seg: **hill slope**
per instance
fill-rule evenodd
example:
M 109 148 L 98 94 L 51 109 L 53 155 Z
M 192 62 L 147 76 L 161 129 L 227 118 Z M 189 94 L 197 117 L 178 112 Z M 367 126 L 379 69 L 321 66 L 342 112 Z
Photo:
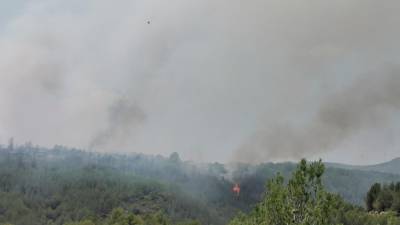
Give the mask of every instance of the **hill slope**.
M 335 163 L 327 163 L 326 165 L 329 167 L 347 169 L 355 170 L 372 171 L 380 172 L 384 173 L 395 174 L 400 175 L 400 158 L 396 158 L 390 161 L 378 164 L 373 165 L 359 166 Z
M 134 154 L 125 155 L 92 153 L 58 146 L 48 149 L 28 145 L 11 149 L 0 146 L 0 222 L 12 222 L 17 225 L 22 224 L 60 224 L 85 218 L 104 218 L 114 208 L 121 207 L 131 212 L 144 214 L 162 211 L 175 221 L 190 219 L 198 220 L 205 224 L 225 224 L 239 211 L 249 211 L 261 199 L 265 189 L 265 182 L 279 172 L 288 178 L 297 165 L 291 163 L 268 163 L 257 165 L 242 164 L 232 165 L 223 165 L 218 163 L 202 164 L 181 161 L 178 154 L 173 154 L 169 157 Z M 365 195 L 372 183 L 381 182 L 400 181 L 399 175 L 359 170 L 351 170 L 329 167 L 326 172 L 324 182 L 329 190 L 340 194 L 348 201 L 362 205 Z M 240 183 L 242 190 L 240 197 L 236 198 L 231 191 L 234 182 Z
M 400 175 L 391 174 L 373 171 L 368 171 L 353 169 L 347 169 L 328 167 L 323 178 L 323 182 L 328 191 L 339 194 L 348 202 L 362 206 L 364 206 L 364 198 L 371 185 L 377 182 L 382 183 L 386 183 L 400 181 Z M 267 163 L 256 166 L 248 166 L 242 171 L 252 171 L 247 173 L 240 173 L 236 170 L 236 175 L 234 179 L 238 180 L 242 185 L 243 195 L 247 196 L 245 200 L 248 204 L 252 204 L 260 199 L 260 193 L 262 193 L 265 188 L 265 181 L 272 178 L 278 172 L 288 179 L 297 166 L 292 163 Z

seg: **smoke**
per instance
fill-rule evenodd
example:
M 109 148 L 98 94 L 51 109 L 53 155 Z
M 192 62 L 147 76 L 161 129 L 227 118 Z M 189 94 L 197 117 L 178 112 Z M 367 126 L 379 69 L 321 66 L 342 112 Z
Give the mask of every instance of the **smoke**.
M 48 146 L 58 144 L 109 152 L 114 151 L 139 152 L 167 155 L 177 151 L 183 159 L 206 161 L 255 161 L 295 159 L 307 156 L 317 156 L 342 149 L 353 153 L 351 157 L 336 153 L 334 159 L 358 162 L 382 160 L 397 156 L 400 142 L 389 138 L 400 134 L 400 118 L 393 114 L 398 108 L 396 99 L 386 100 L 397 94 L 393 88 L 397 81 L 396 73 L 400 60 L 398 55 L 400 34 L 398 30 L 400 2 L 393 0 L 382 3 L 372 0 L 354 0 L 291 2 L 276 0 L 257 0 L 245 2 L 240 0 L 197 1 L 193 0 L 121 0 L 117 1 L 97 0 L 32 0 L 8 1 L 0 10 L 0 130 L 0 143 L 13 136 L 18 141 L 31 141 L 36 144 Z M 374 147 L 379 145 L 387 154 L 379 154 Z
M 318 153 L 331 150 L 338 146 L 345 140 L 351 138 L 361 131 L 367 129 L 385 127 L 398 113 L 400 109 L 400 68 L 397 66 L 392 66 L 388 65 L 380 70 L 365 74 L 350 85 L 327 99 L 321 104 L 319 109 L 315 115 L 307 122 L 305 126 L 297 127 L 291 126 L 287 124 L 278 124 L 268 130 L 262 130 L 256 133 L 242 146 L 236 151 L 236 157 L 240 160 L 256 162 L 268 159 L 272 160 L 293 159 L 312 156 Z
M 95 136 L 91 142 L 89 148 L 92 149 L 100 148 L 106 146 L 111 143 L 113 143 L 112 148 L 118 147 L 115 144 L 117 140 L 120 142 L 120 146 L 124 146 L 126 139 L 132 137 L 132 132 L 140 125 L 145 121 L 145 114 L 139 106 L 127 99 L 122 98 L 113 103 L 110 107 L 108 111 L 108 123 L 106 128 L 95 135 Z

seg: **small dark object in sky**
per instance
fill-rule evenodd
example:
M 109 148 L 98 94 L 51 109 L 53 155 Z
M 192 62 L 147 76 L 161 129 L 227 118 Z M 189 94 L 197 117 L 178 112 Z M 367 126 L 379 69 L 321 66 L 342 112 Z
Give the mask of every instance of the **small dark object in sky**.
M 147 21 L 147 24 L 150 24 L 150 21 Z

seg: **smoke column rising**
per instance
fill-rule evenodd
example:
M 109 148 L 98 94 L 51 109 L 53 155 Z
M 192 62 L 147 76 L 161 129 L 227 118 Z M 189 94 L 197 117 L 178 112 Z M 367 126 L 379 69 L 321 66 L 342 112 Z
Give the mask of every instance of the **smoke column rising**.
M 121 0 L 117 1 L 95 0 L 45 0 L 21 1 L 0 9 L 9 9 L 0 22 L 0 140 L 4 143 L 9 137 L 46 146 L 59 144 L 107 152 L 142 152 L 156 154 L 179 152 L 184 159 L 212 161 L 261 161 L 297 159 L 301 157 L 317 157 L 328 152 L 345 151 L 352 152 L 352 156 L 337 153 L 334 158 L 359 163 L 382 161 L 398 155 L 399 142 L 388 138 L 400 134 L 396 85 L 398 84 L 399 46 L 400 33 L 397 28 L 400 21 L 398 1 L 389 0 L 384 3 L 371 0 L 353 0 L 292 2 L 277 0 L 256 0 L 248 2 L 236 0 L 203 1 Z M 379 154 L 370 142 L 380 147 L 386 154 Z M 350 148 L 351 143 L 358 145 L 357 149 Z M 360 160 L 360 154 L 369 156 Z
M 242 146 L 237 150 L 236 154 L 237 160 L 252 161 L 259 161 L 265 159 L 296 159 L 308 156 L 312 156 L 323 151 L 328 151 L 333 149 L 340 144 L 346 139 L 350 138 L 362 130 L 390 126 L 390 122 L 397 116 L 400 109 L 400 68 L 388 65 L 380 70 L 374 71 L 361 77 L 352 84 L 327 99 L 320 105 L 317 113 L 302 127 L 291 127 L 287 125 L 277 125 L 271 129 L 257 132 Z

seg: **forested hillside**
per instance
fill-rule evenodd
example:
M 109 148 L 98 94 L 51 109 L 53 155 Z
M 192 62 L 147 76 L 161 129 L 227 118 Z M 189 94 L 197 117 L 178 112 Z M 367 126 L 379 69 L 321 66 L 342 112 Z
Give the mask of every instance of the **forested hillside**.
M 400 225 L 399 210 L 397 209 L 391 211 L 391 208 L 382 209 L 379 214 L 375 212 L 371 213 L 364 209 L 347 203 L 339 196 L 325 190 L 322 180 L 325 169 L 324 165 L 321 161 L 308 164 L 305 160 L 302 160 L 297 167 L 288 181 L 285 181 L 284 177 L 279 174 L 268 182 L 264 197 L 249 214 L 240 214 L 230 222 L 230 225 L 279 225 L 283 224 L 288 225 L 389 225 Z M 395 192 L 396 186 L 391 184 L 387 190 L 374 186 L 371 189 L 373 193 L 372 195 L 376 194 L 378 200 L 381 195 L 379 191 L 383 190 L 383 195 L 387 195 L 388 191 Z M 372 205 L 375 205 L 373 198 Z
M 0 223 L 10 222 L 16 225 L 64 224 L 87 219 L 94 221 L 106 221 L 115 209 L 120 208 L 124 211 L 143 219 L 162 215 L 172 223 L 198 221 L 204 224 L 225 224 L 240 211 L 249 212 L 262 198 L 265 191 L 265 182 L 278 172 L 288 178 L 296 168 L 296 164 L 288 163 L 251 165 L 247 164 L 224 165 L 218 163 L 198 164 L 181 160 L 176 152 L 167 157 L 138 154 L 121 155 L 115 154 L 100 154 L 57 146 L 51 149 L 47 149 L 27 144 L 22 146 L 0 146 Z M 364 206 L 363 200 L 370 186 L 376 182 L 387 182 L 400 180 L 399 176 L 373 172 L 338 169 L 327 169 L 323 182 L 330 191 L 341 194 L 345 200 Z M 234 183 L 241 184 L 241 196 L 237 197 L 230 191 Z
M 130 155 L 104 155 L 65 148 L 58 146 L 50 150 L 27 145 L 14 148 L 0 148 L 0 222 L 12 222 L 16 224 L 62 224 L 67 222 L 79 220 L 89 217 L 102 218 L 109 214 L 114 208 L 120 207 L 139 214 L 155 213 L 160 211 L 169 215 L 173 221 L 177 221 L 189 219 L 197 219 L 206 224 L 223 224 L 241 207 L 239 202 L 235 201 L 230 192 L 231 183 L 215 174 L 211 174 L 208 170 L 197 167 L 189 162 L 183 163 L 175 153 L 169 158 L 158 156 Z
M 376 183 L 371 187 L 367 194 L 366 199 L 366 206 L 368 211 L 381 212 L 391 210 L 396 212 L 400 214 L 400 182 L 395 183 L 385 184 Z
M 395 174 L 400 175 L 400 158 L 396 158 L 390 161 L 378 164 L 373 165 L 361 166 L 357 166 L 342 164 L 334 163 L 330 163 L 326 165 L 329 167 L 339 168 L 346 169 L 354 169 L 366 171 L 374 171 L 378 172 Z
M 370 186 L 376 182 L 382 183 L 386 183 L 400 180 L 400 175 L 391 174 L 379 172 L 353 169 L 345 169 L 330 167 L 328 167 L 322 180 L 328 191 L 339 194 L 347 201 L 360 206 L 364 206 L 365 195 L 369 189 Z M 278 172 L 286 178 L 290 177 L 291 173 L 295 170 L 297 164 L 291 163 L 266 163 L 255 166 L 245 164 L 235 167 L 237 168 L 234 173 L 234 178 L 242 183 L 242 189 L 246 198 L 242 200 L 249 204 L 253 204 L 260 199 L 259 193 L 262 193 L 265 188 L 265 181 L 271 179 Z

